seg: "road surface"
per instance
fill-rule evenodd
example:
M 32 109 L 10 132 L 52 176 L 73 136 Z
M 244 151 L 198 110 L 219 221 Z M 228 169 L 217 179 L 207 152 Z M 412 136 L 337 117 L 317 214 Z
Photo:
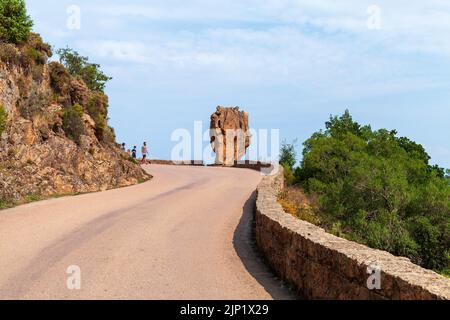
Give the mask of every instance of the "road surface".
M 183 167 L 150 165 L 144 168 L 155 177 L 151 181 L 135 186 L 98 193 L 41 201 L 0 212 L 0 299 L 226 299 L 290 299 L 294 297 L 270 272 L 258 257 L 251 243 L 251 219 L 255 189 L 261 178 L 257 171 L 227 168 Z M 72 265 L 81 272 L 72 275 L 67 273 Z M 71 277 L 69 283 L 76 288 L 79 280 L 80 289 L 68 289 L 67 281 Z

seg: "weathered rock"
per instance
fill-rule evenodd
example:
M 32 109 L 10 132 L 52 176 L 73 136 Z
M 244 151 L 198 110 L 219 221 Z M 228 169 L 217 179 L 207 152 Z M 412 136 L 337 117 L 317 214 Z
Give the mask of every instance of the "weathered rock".
M 251 136 L 249 126 L 248 113 L 239 110 L 239 107 L 224 107 L 218 106 L 216 112 L 212 113 L 211 120 L 210 129 L 211 143 L 213 150 L 216 154 L 216 164 L 221 165 L 232 166 L 245 155 L 247 149 L 250 145 L 251 141 Z
M 78 103 L 79 104 L 83 106 L 86 106 L 88 102 L 89 96 L 89 90 L 85 83 L 79 79 L 77 78 L 72 78 L 70 82 L 70 93 L 71 103 L 74 104 Z
M 25 119 L 21 108 L 21 89 L 34 85 L 41 92 L 50 92 L 57 98 L 56 90 L 52 84 L 47 65 L 44 66 L 44 79 L 38 82 L 18 66 L 7 66 L 0 61 L 0 103 L 8 114 L 7 128 L 0 138 L 0 201 L 5 200 L 16 201 L 28 196 L 49 196 L 59 194 L 90 192 L 131 185 L 149 178 L 140 166 L 129 160 L 129 156 L 125 153 L 113 142 L 99 141 L 95 134 L 96 126 L 95 122 L 87 113 L 83 113 L 84 132 L 78 144 L 68 138 L 62 128 L 62 115 L 66 102 L 78 103 L 86 107 L 90 92 L 84 83 L 78 79 L 69 77 L 66 72 L 61 71 L 70 85 L 71 91 L 67 91 L 68 100 L 63 103 L 58 99 L 43 102 L 36 113 Z

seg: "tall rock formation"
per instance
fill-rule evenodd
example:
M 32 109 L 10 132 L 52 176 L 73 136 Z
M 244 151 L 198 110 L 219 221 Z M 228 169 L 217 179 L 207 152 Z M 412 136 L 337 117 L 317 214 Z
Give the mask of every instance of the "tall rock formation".
M 218 106 L 215 112 L 212 114 L 210 128 L 211 143 L 213 150 L 216 154 L 216 164 L 221 165 L 232 166 L 245 155 L 247 149 L 250 145 L 251 141 L 251 136 L 249 126 L 248 113 L 239 110 L 239 107 L 226 107 Z

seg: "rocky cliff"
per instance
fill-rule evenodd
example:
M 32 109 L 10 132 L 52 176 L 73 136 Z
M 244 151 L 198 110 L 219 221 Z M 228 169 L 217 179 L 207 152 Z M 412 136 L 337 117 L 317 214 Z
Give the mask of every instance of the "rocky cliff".
M 44 197 L 54 195 L 97 191 L 135 184 L 150 177 L 115 144 L 114 130 L 107 125 L 108 98 L 103 92 L 90 90 L 82 79 L 69 73 L 64 66 L 56 62 L 47 62 L 48 57 L 52 54 L 50 47 L 42 41 L 38 35 L 32 34 L 27 42 L 20 46 L 7 43 L 0 43 L 0 204 L 13 203 L 31 197 Z
M 250 146 L 251 138 L 249 127 L 248 113 L 239 110 L 239 107 L 224 107 L 218 106 L 215 112 L 212 114 L 210 127 L 211 143 L 213 150 L 216 154 L 216 164 L 223 165 L 232 166 L 245 155 L 247 148 Z

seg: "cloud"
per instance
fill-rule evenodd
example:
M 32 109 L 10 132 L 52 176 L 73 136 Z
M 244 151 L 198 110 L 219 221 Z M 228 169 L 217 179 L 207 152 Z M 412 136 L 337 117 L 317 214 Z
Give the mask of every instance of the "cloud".
M 105 41 L 99 41 L 93 43 L 89 41 L 78 41 L 78 47 L 92 56 L 104 58 L 130 63 L 145 63 L 149 61 L 147 54 L 149 49 L 143 43 L 137 42 L 122 41 L 110 40 Z
M 446 36 L 450 28 L 450 4 L 434 0 L 425 2 L 400 0 L 396 1 L 378 1 L 382 19 L 381 29 L 377 31 L 367 29 L 367 9 L 373 2 L 364 0 L 351 0 L 336 2 L 321 0 L 259 0 L 237 1 L 226 0 L 218 2 L 196 0 L 188 2 L 177 0 L 131 1 L 126 3 L 115 1 L 98 0 L 94 1 L 79 1 L 82 14 L 83 27 L 79 34 L 54 28 L 50 34 L 82 39 L 76 41 L 76 47 L 93 58 L 123 64 L 121 68 L 131 68 L 135 71 L 144 68 L 161 81 L 183 81 L 189 73 L 203 79 L 215 77 L 222 82 L 230 81 L 248 85 L 284 85 L 301 87 L 322 92 L 325 88 L 332 96 L 341 97 L 398 93 L 442 86 L 447 84 L 441 77 L 439 69 L 431 61 L 435 59 L 444 59 L 450 55 L 450 38 Z M 421 65 L 416 63 L 417 54 L 423 54 Z M 45 30 L 52 29 L 47 22 Z
M 397 127 L 427 146 L 446 145 L 445 137 L 449 135 L 444 119 L 450 116 L 447 102 L 449 98 L 450 42 L 450 2 L 441 0 L 377 0 L 349 0 L 341 1 L 319 0 L 191 0 L 130 0 L 126 2 L 117 0 L 76 0 L 81 9 L 82 30 L 66 30 L 66 8 L 74 1 L 27 0 L 37 31 L 57 48 L 68 45 L 102 66 L 106 73 L 115 77 L 107 86 L 111 97 L 111 118 L 117 120 L 117 131 L 135 121 L 136 114 L 147 116 L 146 126 L 138 126 L 143 136 L 149 127 L 160 125 L 159 117 L 173 117 L 173 121 L 191 119 L 185 113 L 219 103 L 241 104 L 251 111 L 254 122 L 283 126 L 285 132 L 293 138 L 318 128 L 329 113 L 340 112 L 347 106 L 369 114 L 368 122 L 375 123 L 380 127 Z M 381 30 L 369 30 L 366 25 L 368 17 L 367 8 L 375 3 L 381 10 Z M 448 165 L 448 148 L 432 150 L 434 160 Z M 286 114 L 297 119 L 286 122 Z M 305 115 L 317 115 L 316 120 Z

